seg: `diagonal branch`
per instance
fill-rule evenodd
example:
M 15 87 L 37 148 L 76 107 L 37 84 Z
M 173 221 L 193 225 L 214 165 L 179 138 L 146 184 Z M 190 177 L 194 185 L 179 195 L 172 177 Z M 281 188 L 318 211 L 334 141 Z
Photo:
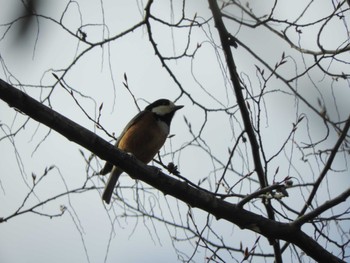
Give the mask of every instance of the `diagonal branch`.
M 133 178 L 141 180 L 151 185 L 164 193 L 172 196 L 186 203 L 192 207 L 198 208 L 213 215 L 218 219 L 224 219 L 238 226 L 243 229 L 248 229 L 271 239 L 281 239 L 296 245 L 312 258 L 319 262 L 343 262 L 342 260 L 333 255 L 298 228 L 290 224 L 277 222 L 263 217 L 259 215 L 238 207 L 238 206 L 217 198 L 213 195 L 182 182 L 167 175 L 152 167 L 146 165 L 125 153 L 119 150 L 111 144 L 90 131 L 35 100 L 23 92 L 13 87 L 0 79 L 0 98 L 9 104 L 10 107 L 14 107 L 37 121 L 46 125 L 64 136 L 69 140 L 73 141 L 94 153 L 99 157 L 113 164 L 118 166 Z
M 245 103 L 245 100 L 242 91 L 242 87 L 240 83 L 240 79 L 238 75 L 236 67 L 231 50 L 230 40 L 231 36 L 227 31 L 222 19 L 221 12 L 215 0 L 209 0 L 209 5 L 211 10 L 213 14 L 214 21 L 219 34 L 222 46 L 226 59 L 227 67 L 229 71 L 231 80 L 233 85 L 237 100 L 238 105 L 241 113 L 244 126 L 250 141 L 255 168 L 260 182 L 261 188 L 263 188 L 267 186 L 261 161 L 260 156 L 260 148 L 257 140 L 255 134 L 254 129 L 251 124 L 249 112 Z
M 299 227 L 303 224 L 310 221 L 318 216 L 322 213 L 337 205 L 342 202 L 346 201 L 346 200 L 350 195 L 350 188 L 349 188 L 338 196 L 334 198 L 331 200 L 327 201 L 322 205 L 321 205 L 315 209 L 311 212 L 300 217 L 292 223 L 296 226 Z
M 329 170 L 330 170 L 335 157 L 338 152 L 339 149 L 346 137 L 350 127 L 350 115 L 341 134 L 332 150 L 330 155 L 321 173 L 316 181 L 307 201 L 306 202 L 303 208 L 299 214 L 299 216 L 301 216 L 305 213 L 307 209 L 311 204 L 321 184 L 321 183 L 327 174 Z
M 253 128 L 250 118 L 249 111 L 246 105 L 242 91 L 242 87 L 240 83 L 240 79 L 238 75 L 236 67 L 231 50 L 232 40 L 232 36 L 228 32 L 225 26 L 223 21 L 221 12 L 219 8 L 216 0 L 209 0 L 209 6 L 212 12 L 216 28 L 219 34 L 222 47 L 224 54 L 225 54 L 227 66 L 234 89 L 237 101 L 240 111 L 244 125 L 245 130 L 249 139 L 251 147 L 251 152 L 253 159 L 255 170 L 257 174 L 260 184 L 261 188 L 265 188 L 268 184 L 263 167 L 261 162 L 260 151 L 260 147 Z M 282 262 L 281 253 L 280 247 L 277 241 L 269 240 L 274 247 L 275 255 L 276 262 Z M 274 212 L 269 200 L 265 200 L 264 203 L 267 214 L 269 219 L 275 220 Z

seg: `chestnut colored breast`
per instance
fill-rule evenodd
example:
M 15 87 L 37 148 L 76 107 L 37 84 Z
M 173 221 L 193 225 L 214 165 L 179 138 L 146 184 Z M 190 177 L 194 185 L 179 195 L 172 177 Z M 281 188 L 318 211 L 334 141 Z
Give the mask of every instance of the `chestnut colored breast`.
M 169 129 L 165 129 L 164 125 L 165 124 L 155 118 L 153 112 L 145 112 L 142 117 L 137 119 L 136 123 L 137 125 L 134 124 L 130 126 L 119 141 L 117 147 L 122 150 L 128 152 L 132 153 L 137 159 L 145 163 L 149 163 L 157 153 L 163 145 L 169 133 Z M 149 127 L 146 130 L 145 127 Z

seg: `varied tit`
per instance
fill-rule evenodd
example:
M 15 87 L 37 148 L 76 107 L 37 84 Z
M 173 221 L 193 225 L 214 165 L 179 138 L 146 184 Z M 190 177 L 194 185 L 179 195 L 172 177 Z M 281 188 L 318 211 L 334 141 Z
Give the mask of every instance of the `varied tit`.
M 146 107 L 146 108 L 135 116 L 126 126 L 117 140 L 115 146 L 121 150 L 130 153 L 145 164 L 149 163 L 158 152 L 160 150 L 169 134 L 171 121 L 176 111 L 182 108 L 182 105 L 176 105 L 172 102 L 166 99 L 159 99 Z M 109 179 L 103 193 L 102 198 L 109 205 L 113 192 L 113 191 L 119 177 L 123 171 L 119 168 L 107 162 L 103 168 L 99 173 L 101 176 L 111 172 Z

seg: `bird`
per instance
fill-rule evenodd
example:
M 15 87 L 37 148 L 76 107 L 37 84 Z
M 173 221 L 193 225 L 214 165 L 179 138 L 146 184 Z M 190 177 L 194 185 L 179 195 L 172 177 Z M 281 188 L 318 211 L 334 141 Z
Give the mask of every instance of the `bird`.
M 159 99 L 145 107 L 145 109 L 132 118 L 130 122 L 126 126 L 117 140 L 114 146 L 121 150 L 131 154 L 143 163 L 148 164 L 159 151 L 164 144 L 170 132 L 170 125 L 176 111 L 184 107 L 183 105 L 176 105 L 171 101 L 167 99 Z M 99 173 L 101 175 L 105 175 L 110 172 L 110 175 L 101 198 L 109 205 L 114 189 L 119 177 L 124 172 L 118 167 L 107 162 Z

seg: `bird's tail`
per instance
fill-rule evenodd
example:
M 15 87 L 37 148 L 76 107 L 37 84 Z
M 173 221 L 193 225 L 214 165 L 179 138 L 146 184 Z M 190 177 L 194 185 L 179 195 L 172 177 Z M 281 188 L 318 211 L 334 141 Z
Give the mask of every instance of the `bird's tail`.
M 102 199 L 108 204 L 110 203 L 111 199 L 114 189 L 119 177 L 123 171 L 120 169 L 114 166 L 113 167 L 110 176 L 106 185 L 104 191 L 102 195 Z

